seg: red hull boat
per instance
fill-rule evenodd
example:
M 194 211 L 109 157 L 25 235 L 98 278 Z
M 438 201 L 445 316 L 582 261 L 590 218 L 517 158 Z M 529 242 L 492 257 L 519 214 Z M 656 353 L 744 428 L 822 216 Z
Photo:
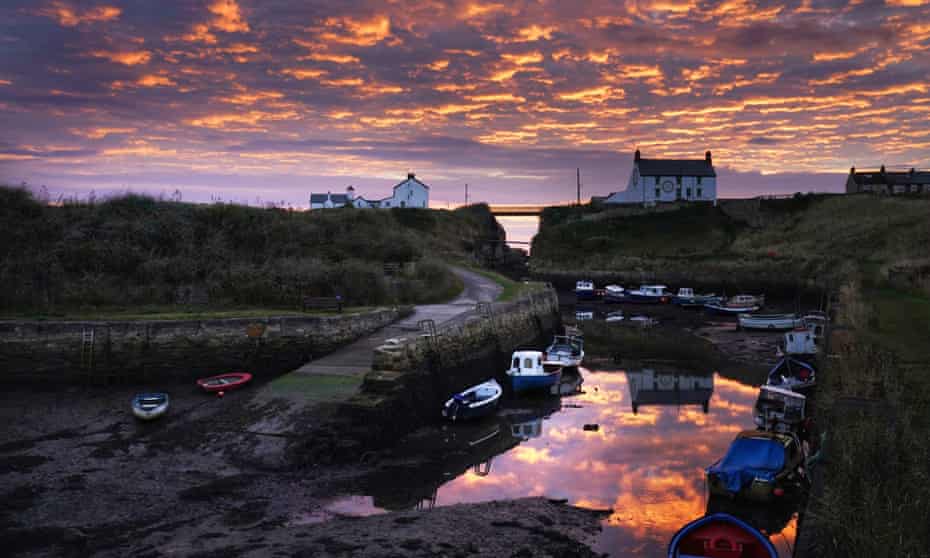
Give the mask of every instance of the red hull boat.
M 668 558 L 778 558 L 777 552 L 767 537 L 747 523 L 726 513 L 717 513 L 696 520 L 683 527 L 673 538 L 669 547 Z
M 251 373 L 239 372 L 223 374 L 206 378 L 198 379 L 197 384 L 207 392 L 212 392 L 227 391 L 238 388 L 249 382 L 252 378 Z

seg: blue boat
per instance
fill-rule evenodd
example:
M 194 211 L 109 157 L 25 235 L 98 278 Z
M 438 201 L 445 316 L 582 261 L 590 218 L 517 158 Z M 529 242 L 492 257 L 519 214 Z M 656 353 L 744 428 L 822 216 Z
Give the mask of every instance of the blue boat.
M 598 298 L 598 295 L 593 282 L 589 280 L 580 280 L 576 282 L 576 286 L 574 292 L 578 300 L 594 300 Z
M 133 414 L 138 418 L 142 420 L 153 420 L 165 414 L 171 402 L 167 393 L 140 393 L 133 398 L 131 405 Z
M 793 492 L 806 481 L 802 468 L 804 461 L 804 451 L 796 435 L 788 433 L 756 431 L 742 431 L 733 442 L 724 458 L 706 469 L 706 475 L 709 493 L 718 496 L 738 497 L 748 500 L 767 502 L 785 496 L 787 492 Z
M 778 558 L 777 550 L 767 537 L 751 525 L 727 513 L 715 513 L 698 519 L 687 524 L 674 535 L 668 548 L 668 558 Z
M 529 350 L 515 351 L 512 356 L 511 366 L 506 373 L 510 378 L 513 391 L 517 393 L 540 390 L 547 390 L 560 381 L 562 373 L 562 363 L 556 362 L 544 361 L 544 356 L 541 351 Z
M 444 405 L 442 411 L 443 416 L 453 421 L 479 418 L 493 413 L 496 409 L 502 394 L 503 390 L 496 380 L 492 379 L 471 387 L 459 393 L 454 394 Z
M 641 285 L 639 289 L 628 291 L 628 297 L 631 302 L 648 303 L 667 303 L 672 297 L 665 285 Z
M 678 293 L 671 299 L 672 303 L 684 308 L 691 308 L 702 307 L 706 304 L 721 303 L 721 298 L 712 293 L 708 294 L 695 294 L 692 288 L 683 287 L 678 289 Z

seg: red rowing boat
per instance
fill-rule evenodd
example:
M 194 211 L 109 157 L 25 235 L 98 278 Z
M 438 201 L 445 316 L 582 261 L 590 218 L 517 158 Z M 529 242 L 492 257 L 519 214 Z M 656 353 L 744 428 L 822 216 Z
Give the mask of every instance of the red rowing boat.
M 252 378 L 251 373 L 241 372 L 223 374 L 197 380 L 197 384 L 207 392 L 212 392 L 227 391 L 238 388 L 249 382 Z

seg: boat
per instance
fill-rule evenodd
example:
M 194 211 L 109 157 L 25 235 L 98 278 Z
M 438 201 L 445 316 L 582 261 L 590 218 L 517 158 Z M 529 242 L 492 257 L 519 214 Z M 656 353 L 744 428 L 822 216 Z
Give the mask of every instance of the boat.
M 564 367 L 576 367 L 581 365 L 585 354 L 583 348 L 583 338 L 576 335 L 562 335 L 554 337 L 553 341 L 545 351 L 545 360 L 559 363 Z
M 802 325 L 802 320 L 795 314 L 739 314 L 738 319 L 739 327 L 744 329 L 761 330 L 790 330 Z
M 722 298 L 712 293 L 708 294 L 695 294 L 692 288 L 681 287 L 678 292 L 671 300 L 672 303 L 684 308 L 702 307 L 706 304 L 711 303 L 720 303 Z
M 704 308 L 721 314 L 736 315 L 750 313 L 757 311 L 764 305 L 764 296 L 744 295 L 737 295 L 725 301 L 718 301 L 708 302 L 704 304 Z
M 578 300 L 593 300 L 597 298 L 597 293 L 593 281 L 587 280 L 578 280 L 574 291 Z
M 443 416 L 453 421 L 477 418 L 492 414 L 498 406 L 503 390 L 500 384 L 494 378 L 453 395 L 444 405 L 442 411 Z
M 790 332 L 784 334 L 784 338 L 780 344 L 776 346 L 776 355 L 780 357 L 788 357 L 792 356 L 801 357 L 813 357 L 818 353 L 817 340 L 818 342 L 817 331 L 818 326 L 816 324 L 808 327 L 800 327 Z M 822 333 L 822 325 L 820 330 Z
M 513 352 L 511 366 L 505 373 L 510 377 L 512 388 L 515 393 L 537 390 L 547 390 L 552 386 L 560 381 L 562 373 L 562 363 L 545 361 L 543 353 L 535 350 L 521 350 Z
M 630 302 L 649 303 L 666 303 L 672 298 L 665 285 L 642 285 L 637 289 L 628 292 Z
M 197 380 L 197 384 L 203 389 L 208 392 L 216 392 L 227 391 L 241 387 L 252 379 L 252 375 L 245 372 L 236 372 L 232 373 L 223 374 Z
M 589 321 L 594 319 L 594 312 L 590 310 L 576 310 L 575 315 L 575 321 Z
M 169 394 L 163 393 L 141 393 L 134 396 L 131 403 L 132 412 L 138 418 L 142 420 L 153 420 L 163 415 L 167 412 L 170 402 Z
M 668 558 L 778 558 L 777 550 L 768 538 L 756 528 L 732 515 L 725 513 L 714 513 L 695 520 L 682 527 L 672 538 L 668 550 Z
M 808 363 L 789 356 L 785 356 L 775 364 L 768 374 L 766 385 L 784 388 L 793 391 L 798 392 L 806 390 L 814 386 L 816 382 L 816 370 L 814 366 Z
M 604 298 L 605 302 L 626 302 L 630 300 L 627 292 L 622 286 L 614 285 L 607 285 L 604 290 Z
M 805 463 L 804 451 L 798 437 L 792 433 L 769 432 L 754 430 L 740 432 L 733 441 L 725 457 L 708 467 L 705 472 L 710 495 L 737 497 L 748 500 L 767 502 L 798 491 L 801 487 L 808 484 L 803 467 Z
M 760 386 L 760 392 L 754 407 L 753 418 L 758 428 L 762 430 L 780 432 L 798 432 L 805 418 L 806 397 L 799 393 L 779 387 L 767 385 Z
M 625 318 L 622 310 L 619 310 L 608 313 L 605 319 L 605 321 L 609 323 L 616 322 L 622 322 Z

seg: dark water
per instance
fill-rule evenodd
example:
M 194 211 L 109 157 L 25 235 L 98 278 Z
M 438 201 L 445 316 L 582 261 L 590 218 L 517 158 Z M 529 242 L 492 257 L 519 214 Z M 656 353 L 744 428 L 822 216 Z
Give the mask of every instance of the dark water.
M 511 399 L 496 416 L 475 424 L 451 425 L 413 439 L 401 451 L 427 450 L 446 456 L 429 468 L 406 474 L 387 472 L 384 479 L 376 479 L 364 494 L 337 498 L 322 512 L 304 520 L 319 521 L 332 514 L 365 515 L 385 511 L 534 496 L 566 499 L 574 506 L 613 510 L 593 547 L 612 556 L 664 557 L 669 537 L 684 524 L 703 515 L 708 506 L 703 470 L 723 455 L 737 432 L 754 428 L 751 411 L 759 388 L 717 375 L 690 374 L 686 372 L 645 370 L 631 372 L 582 370 L 581 394 L 531 400 Z M 797 524 L 792 508 L 779 509 L 751 507 L 729 510 L 768 532 L 783 556 L 790 556 Z M 710 502 L 714 511 L 727 502 Z M 584 425 L 597 425 L 597 430 L 586 430 Z

